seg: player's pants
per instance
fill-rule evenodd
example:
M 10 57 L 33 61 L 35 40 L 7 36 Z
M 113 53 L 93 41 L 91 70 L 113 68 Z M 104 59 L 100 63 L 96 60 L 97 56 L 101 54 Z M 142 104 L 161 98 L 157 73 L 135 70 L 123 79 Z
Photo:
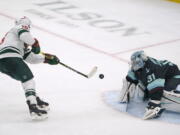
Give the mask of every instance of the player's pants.
M 23 59 L 15 57 L 8 57 L 10 58 L 6 58 L 0 59 L 0 72 L 1 72 L 11 77 L 16 80 L 21 81 L 23 89 L 24 89 L 26 98 L 33 104 L 36 104 L 36 97 L 35 99 L 36 94 L 35 87 L 35 83 L 33 79 L 33 75 L 27 64 L 23 61 Z
M 27 64 L 23 61 L 23 59 L 15 57 L 8 57 L 10 58 L 6 58 L 0 59 L 0 72 L 4 73 L 5 74 L 6 74 L 14 79 L 21 81 L 23 83 L 27 81 L 32 79 L 33 77 L 33 75 Z
M 177 65 L 172 65 L 174 66 L 170 66 L 168 70 L 168 74 L 167 74 L 166 78 L 165 85 L 164 89 L 168 91 L 175 90 L 178 84 L 179 86 L 180 82 L 180 73 L 179 69 Z M 174 75 L 174 77 L 172 77 L 168 76 L 169 75 Z M 167 79 L 168 78 L 170 79 Z
M 168 91 L 176 90 L 177 86 L 180 85 L 180 78 L 177 77 L 180 75 L 176 75 L 178 76 L 167 80 L 166 80 L 164 89 Z

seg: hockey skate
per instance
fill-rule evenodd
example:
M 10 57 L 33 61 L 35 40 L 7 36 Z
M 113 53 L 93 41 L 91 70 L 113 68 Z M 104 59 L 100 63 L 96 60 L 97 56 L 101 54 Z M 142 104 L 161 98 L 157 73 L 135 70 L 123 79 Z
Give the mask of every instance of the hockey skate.
M 50 110 L 49 105 L 50 104 L 44 101 L 38 97 L 36 97 L 36 98 L 38 109 L 46 111 L 49 111 Z
M 165 109 L 163 108 L 161 108 L 160 104 L 156 104 L 152 102 L 149 102 L 148 104 L 148 108 L 147 106 L 146 111 L 143 117 L 144 120 L 156 118 L 160 117 L 162 113 Z
M 43 110 L 40 110 L 37 106 L 36 104 L 30 104 L 30 101 L 27 101 L 27 102 L 29 109 L 32 120 L 42 120 L 47 118 L 48 116 L 47 115 L 47 111 Z

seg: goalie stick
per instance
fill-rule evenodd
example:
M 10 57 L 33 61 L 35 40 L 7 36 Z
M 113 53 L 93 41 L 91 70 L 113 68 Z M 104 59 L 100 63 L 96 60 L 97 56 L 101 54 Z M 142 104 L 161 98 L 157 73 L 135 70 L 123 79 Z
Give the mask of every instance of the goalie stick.
M 61 62 L 59 62 L 59 64 L 77 73 L 78 74 L 83 76 L 87 78 L 91 78 L 96 72 L 97 70 L 97 66 L 93 67 L 93 69 L 87 74 L 85 74 L 67 65 Z

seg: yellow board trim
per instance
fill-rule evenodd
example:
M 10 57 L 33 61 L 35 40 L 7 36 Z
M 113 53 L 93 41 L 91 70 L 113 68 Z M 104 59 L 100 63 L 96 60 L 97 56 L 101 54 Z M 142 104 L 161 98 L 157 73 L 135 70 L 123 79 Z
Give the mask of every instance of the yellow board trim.
M 180 0 L 166 0 L 172 2 L 180 3 Z

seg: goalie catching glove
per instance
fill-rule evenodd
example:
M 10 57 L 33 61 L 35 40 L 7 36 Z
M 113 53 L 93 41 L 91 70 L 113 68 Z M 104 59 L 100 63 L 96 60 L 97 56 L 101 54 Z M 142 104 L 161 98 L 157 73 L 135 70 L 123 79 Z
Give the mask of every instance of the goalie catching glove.
M 47 63 L 51 65 L 55 65 L 59 64 L 60 61 L 58 57 L 54 55 L 46 53 L 43 53 L 43 54 L 45 57 L 44 63 Z

